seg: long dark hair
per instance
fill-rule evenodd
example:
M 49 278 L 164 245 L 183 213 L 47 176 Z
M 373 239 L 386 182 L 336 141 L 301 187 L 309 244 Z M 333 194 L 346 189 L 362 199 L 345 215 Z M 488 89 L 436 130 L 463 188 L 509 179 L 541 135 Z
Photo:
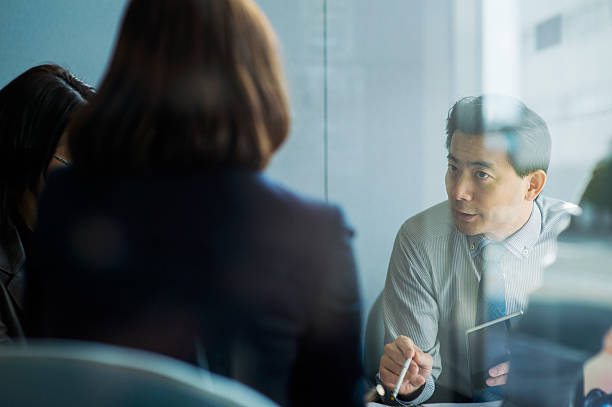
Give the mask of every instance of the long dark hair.
M 16 217 L 26 189 L 37 195 L 41 175 L 44 175 L 59 141 L 75 109 L 82 105 L 93 93 L 93 89 L 83 83 L 62 67 L 55 65 L 40 65 L 32 68 L 20 75 L 0 90 L 0 166 L 0 242 L 5 243 Z
M 75 170 L 92 175 L 141 176 L 189 172 L 231 167 L 264 168 L 273 153 L 287 137 L 290 119 L 284 79 L 277 56 L 275 35 L 264 15 L 251 0 L 132 0 L 127 7 L 111 62 L 97 94 L 91 103 L 77 117 L 69 132 L 69 145 Z

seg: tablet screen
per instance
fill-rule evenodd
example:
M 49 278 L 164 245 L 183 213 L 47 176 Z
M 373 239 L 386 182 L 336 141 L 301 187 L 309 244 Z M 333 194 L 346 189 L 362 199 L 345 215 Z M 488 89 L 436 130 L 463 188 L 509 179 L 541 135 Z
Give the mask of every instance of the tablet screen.
M 466 331 L 468 361 L 471 377 L 472 393 L 476 394 L 487 388 L 486 379 L 490 377 L 488 373 L 489 369 L 501 363 L 509 361 L 510 357 L 509 348 L 509 334 L 513 325 L 517 322 L 522 314 L 522 311 L 486 323 L 475 327 Z

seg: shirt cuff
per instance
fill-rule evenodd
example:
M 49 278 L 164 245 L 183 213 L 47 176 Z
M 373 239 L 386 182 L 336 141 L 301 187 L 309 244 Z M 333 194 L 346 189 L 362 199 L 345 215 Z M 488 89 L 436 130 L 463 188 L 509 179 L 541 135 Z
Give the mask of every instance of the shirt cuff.
M 377 372 L 376 380 L 377 384 L 380 384 L 385 390 L 385 394 L 381 398 L 381 400 L 384 404 L 394 406 L 417 406 L 423 403 L 429 399 L 433 395 L 435 388 L 435 383 L 432 375 L 427 378 L 423 389 L 419 395 L 415 398 L 411 400 L 401 400 L 397 398 L 392 398 L 392 390 L 388 389 L 382 382 L 378 373 Z

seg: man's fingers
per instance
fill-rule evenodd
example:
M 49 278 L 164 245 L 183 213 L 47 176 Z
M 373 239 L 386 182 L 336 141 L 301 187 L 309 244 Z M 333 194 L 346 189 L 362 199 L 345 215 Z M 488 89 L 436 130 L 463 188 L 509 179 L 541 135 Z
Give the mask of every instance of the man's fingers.
M 415 355 L 415 348 L 418 349 L 410 338 L 399 335 L 395 341 L 389 344 L 385 345 L 384 350 L 384 355 L 388 357 L 389 361 L 390 361 L 397 365 L 396 367 L 389 365 L 387 366 L 390 370 L 395 371 L 399 367 L 400 371 L 404 364 L 407 359 Z M 381 362 L 382 365 L 382 359 Z
M 433 358 L 415 345 L 411 338 L 404 336 L 398 336 L 394 342 L 384 346 L 384 354 L 381 358 L 379 370 L 381 380 L 385 386 L 390 389 L 394 389 L 397 383 L 405 362 L 410 358 L 412 359 L 400 388 L 400 394 L 408 394 L 413 392 L 425 384 L 427 378 L 431 373 L 433 362 Z
M 411 378 L 417 375 L 419 375 L 418 374 L 420 370 L 418 364 L 414 361 L 412 361 L 408 369 L 406 376 Z
M 505 385 L 507 380 L 507 376 L 510 367 L 509 362 L 504 362 L 493 367 L 489 369 L 489 374 L 491 377 L 486 380 L 486 383 L 489 387 Z
M 409 358 L 413 358 L 415 356 L 415 352 L 418 347 L 414 343 L 411 338 L 401 335 L 396 338 L 394 343 L 398 348 L 401 352 L 405 360 Z
M 392 373 L 398 377 L 399 377 L 400 374 L 402 369 L 402 365 L 400 365 L 393 360 L 386 354 L 385 354 L 381 357 L 381 361 L 379 370 L 383 368 L 384 368 Z
M 410 367 L 401 385 L 400 394 L 410 394 L 422 386 L 423 386 L 426 380 L 419 373 L 419 369 L 416 363 L 411 363 Z M 382 383 L 389 389 L 392 391 L 395 387 L 399 378 L 399 374 L 394 373 L 385 367 L 381 365 L 379 372 Z
M 388 357 L 388 359 L 396 365 L 401 369 L 406 359 L 403 353 L 394 341 L 393 343 L 385 345 L 384 350 L 384 355 Z
M 413 387 L 418 388 L 425 384 L 426 379 L 419 375 L 419 376 L 414 377 L 410 382 L 410 383 Z
M 501 376 L 488 378 L 486 381 L 487 386 L 491 387 L 505 385 L 507 380 L 507 375 L 503 375 Z
M 390 359 L 387 355 L 383 355 L 379 369 L 379 371 L 386 370 L 390 374 L 395 376 L 391 379 L 397 381 L 400 375 L 404 365 L 401 366 L 396 363 Z M 415 362 L 411 362 L 404 379 L 410 380 L 414 377 L 419 374 L 420 370 L 419 366 Z
M 396 374 L 389 370 L 385 367 L 380 367 L 379 372 L 381 380 L 385 386 L 389 389 L 393 390 L 395 388 L 399 375 Z
M 413 360 L 419 369 L 419 374 L 425 378 L 426 378 L 431 374 L 433 366 L 433 357 L 427 353 L 423 351 L 417 347 L 416 349 L 415 356 Z
M 413 359 L 414 360 L 421 366 L 426 366 L 431 367 L 433 364 L 433 360 L 432 356 L 425 352 L 420 349 L 420 348 L 416 347 L 416 350 L 415 355 Z
M 394 373 L 391 371 L 383 367 L 379 372 L 381 380 L 386 387 L 391 390 L 395 389 L 399 375 Z M 402 383 L 402 387 L 408 384 L 412 386 L 413 385 L 420 382 L 419 377 L 420 376 L 412 377 L 407 373 Z M 420 383 L 417 387 L 421 385 Z
M 612 354 L 612 327 L 606 334 L 604 338 L 603 350 L 607 353 Z
M 491 377 L 498 377 L 503 375 L 507 375 L 509 372 L 509 362 L 505 362 L 500 364 L 499 364 L 491 368 L 490 368 L 488 372 Z

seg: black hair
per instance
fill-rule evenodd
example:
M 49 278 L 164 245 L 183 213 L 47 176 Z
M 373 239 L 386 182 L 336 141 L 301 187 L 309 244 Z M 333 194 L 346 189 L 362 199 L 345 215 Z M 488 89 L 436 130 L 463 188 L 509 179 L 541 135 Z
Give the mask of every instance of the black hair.
M 483 95 L 476 97 L 465 97 L 456 102 L 448 113 L 446 131 L 446 146 L 449 151 L 454 133 L 458 130 L 466 134 L 476 135 L 499 134 L 503 135 L 507 141 L 507 153 L 509 161 L 517 174 L 523 177 L 536 170 L 540 169 L 546 172 L 549 166 L 551 151 L 551 139 L 547 125 L 541 117 L 516 98 L 500 95 Z
M 44 175 L 66 126 L 76 108 L 82 105 L 93 93 L 93 89 L 80 81 L 64 68 L 48 64 L 34 67 L 21 74 L 0 90 L 0 151 L 2 155 L 0 162 L 0 243 L 5 243 L 15 222 L 25 192 L 27 188 L 36 196 L 42 175 Z

